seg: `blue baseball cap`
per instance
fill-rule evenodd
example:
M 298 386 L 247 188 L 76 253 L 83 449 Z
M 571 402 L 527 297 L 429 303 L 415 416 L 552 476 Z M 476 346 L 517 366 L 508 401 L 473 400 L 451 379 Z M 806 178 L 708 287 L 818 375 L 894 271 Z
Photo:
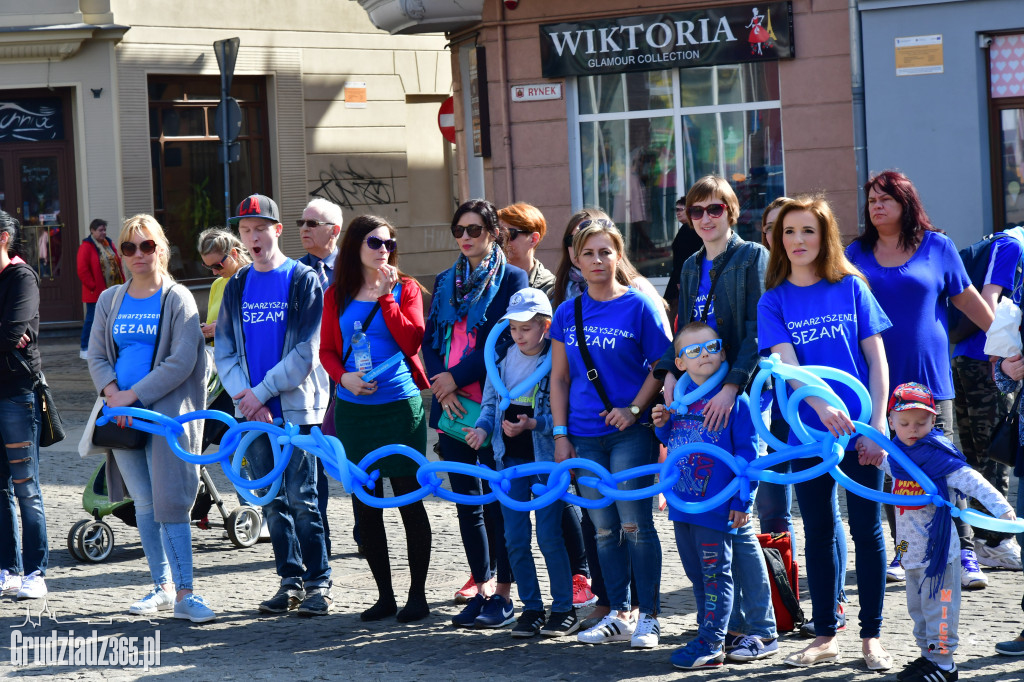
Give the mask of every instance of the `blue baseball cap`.
M 506 313 L 501 319 L 505 319 L 523 322 L 531 320 L 535 315 L 541 314 L 551 318 L 552 310 L 548 297 L 541 290 L 533 288 L 525 288 L 512 295 L 509 301 L 509 306 Z

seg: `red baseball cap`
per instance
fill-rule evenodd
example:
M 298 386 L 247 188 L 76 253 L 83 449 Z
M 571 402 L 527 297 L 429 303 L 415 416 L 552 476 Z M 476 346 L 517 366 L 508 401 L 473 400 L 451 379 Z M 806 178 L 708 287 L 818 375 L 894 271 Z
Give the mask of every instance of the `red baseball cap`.
M 910 382 L 899 385 L 893 392 L 888 403 L 888 412 L 898 412 L 913 409 L 923 409 L 933 414 L 938 415 L 933 394 L 928 387 L 916 382 Z

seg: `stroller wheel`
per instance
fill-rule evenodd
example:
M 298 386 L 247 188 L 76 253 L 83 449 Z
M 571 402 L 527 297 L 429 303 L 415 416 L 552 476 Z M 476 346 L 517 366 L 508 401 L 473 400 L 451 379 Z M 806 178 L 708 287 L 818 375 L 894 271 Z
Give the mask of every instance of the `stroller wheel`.
M 91 522 L 89 519 L 77 521 L 70 529 L 67 538 L 67 545 L 69 552 L 77 561 L 81 562 L 86 560 L 84 556 L 78 552 L 78 540 L 79 534 L 82 528 Z
M 225 526 L 229 538 L 234 545 L 239 548 L 250 547 L 258 541 L 262 522 L 262 518 L 259 511 L 252 507 L 246 506 L 241 506 L 231 512 L 226 521 Z
M 86 561 L 97 563 L 105 560 L 111 553 L 114 546 L 113 532 L 110 526 L 102 521 L 90 521 L 80 530 L 77 540 L 77 549 Z

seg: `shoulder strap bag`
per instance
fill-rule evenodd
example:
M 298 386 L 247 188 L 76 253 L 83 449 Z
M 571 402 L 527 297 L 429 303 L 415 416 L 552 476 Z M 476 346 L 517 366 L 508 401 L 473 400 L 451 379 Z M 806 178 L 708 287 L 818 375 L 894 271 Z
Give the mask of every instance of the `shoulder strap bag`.
M 29 364 L 17 349 L 12 353 L 34 379 L 33 391 L 39 404 L 41 414 L 39 440 L 39 447 L 48 447 L 64 440 L 66 435 L 62 419 L 55 405 L 51 391 L 42 374 L 31 369 Z
M 582 303 L 583 294 L 576 297 L 574 304 L 575 332 L 577 343 L 584 365 L 587 370 L 587 378 L 594 387 L 606 410 L 610 412 L 613 408 L 603 385 L 600 381 L 598 372 L 587 347 L 583 324 Z
M 720 269 L 715 271 L 713 265 L 710 275 L 710 285 L 708 294 L 702 311 L 700 317 L 700 321 L 706 323 L 709 312 L 710 305 L 712 302 L 717 282 L 722 272 L 728 264 L 732 257 L 739 248 L 734 244 L 726 249 L 724 260 Z

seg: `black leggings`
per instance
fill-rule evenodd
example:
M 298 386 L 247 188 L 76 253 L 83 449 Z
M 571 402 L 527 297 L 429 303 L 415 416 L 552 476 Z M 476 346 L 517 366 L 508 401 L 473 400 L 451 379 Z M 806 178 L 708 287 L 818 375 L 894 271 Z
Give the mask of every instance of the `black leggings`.
M 394 594 L 388 544 L 382 509 L 368 506 L 353 494 L 354 505 L 358 515 L 359 525 L 364 554 L 382 599 L 394 598 Z M 408 600 L 425 599 L 425 586 L 430 560 L 432 540 L 431 526 L 422 501 L 401 506 L 399 510 L 405 529 L 407 549 L 411 578 Z M 420 488 L 415 476 L 389 477 L 395 497 Z M 374 497 L 383 497 L 384 482 L 379 480 L 373 491 Z

